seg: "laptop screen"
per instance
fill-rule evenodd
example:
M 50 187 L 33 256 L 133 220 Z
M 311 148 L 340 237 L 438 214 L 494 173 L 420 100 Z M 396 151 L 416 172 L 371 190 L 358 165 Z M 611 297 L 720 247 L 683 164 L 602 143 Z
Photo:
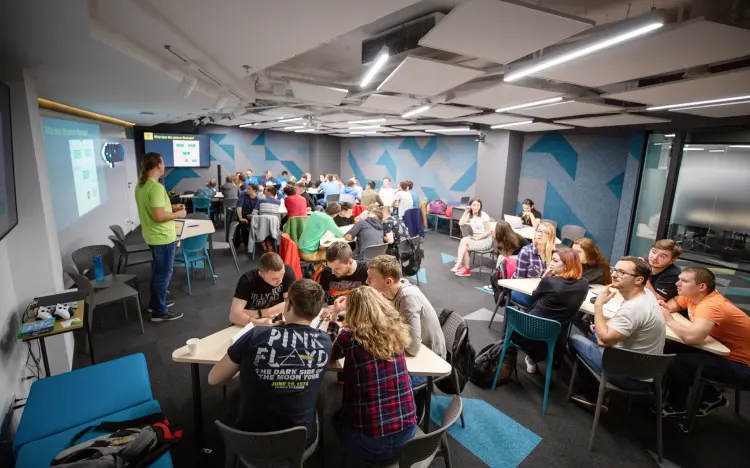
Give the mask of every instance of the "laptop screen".
M 175 225 L 176 237 L 179 239 L 181 237 L 184 227 L 184 220 L 175 220 Z
M 470 197 L 462 197 L 460 201 L 460 205 L 463 206 L 469 205 Z

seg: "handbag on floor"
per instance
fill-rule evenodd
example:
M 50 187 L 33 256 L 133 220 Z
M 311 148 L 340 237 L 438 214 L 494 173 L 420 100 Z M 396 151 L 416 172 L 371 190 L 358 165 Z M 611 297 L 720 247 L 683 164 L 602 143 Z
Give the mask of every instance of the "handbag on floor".
M 502 341 L 496 343 L 490 344 L 481 349 L 474 362 L 474 366 L 469 378 L 472 383 L 482 388 L 491 388 L 497 368 L 498 362 L 502 349 Z M 508 381 L 512 372 L 515 368 L 517 353 L 515 348 L 509 348 L 506 352 L 498 380 L 498 385 Z

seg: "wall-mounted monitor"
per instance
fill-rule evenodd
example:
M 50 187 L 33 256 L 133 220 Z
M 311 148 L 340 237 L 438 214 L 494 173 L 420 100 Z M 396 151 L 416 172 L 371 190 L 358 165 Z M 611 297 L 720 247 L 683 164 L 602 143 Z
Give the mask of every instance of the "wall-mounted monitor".
M 210 141 L 208 135 L 186 134 L 174 134 L 150 132 L 143 132 L 145 153 L 154 152 L 161 154 L 166 167 L 210 167 L 210 162 L 209 149 Z

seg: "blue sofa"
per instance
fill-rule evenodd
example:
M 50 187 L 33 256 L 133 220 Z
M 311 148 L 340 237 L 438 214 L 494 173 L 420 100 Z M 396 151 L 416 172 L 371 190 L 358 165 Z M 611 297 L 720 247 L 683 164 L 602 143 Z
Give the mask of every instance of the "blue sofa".
M 32 386 L 14 440 L 14 450 L 17 468 L 48 467 L 52 459 L 69 444 L 73 436 L 86 427 L 105 421 L 129 420 L 161 411 L 159 403 L 153 399 L 147 367 L 144 355 L 140 353 L 35 381 Z M 170 454 L 166 452 L 152 467 L 165 468 L 173 466 Z M 101 432 L 88 431 L 80 441 L 102 436 Z

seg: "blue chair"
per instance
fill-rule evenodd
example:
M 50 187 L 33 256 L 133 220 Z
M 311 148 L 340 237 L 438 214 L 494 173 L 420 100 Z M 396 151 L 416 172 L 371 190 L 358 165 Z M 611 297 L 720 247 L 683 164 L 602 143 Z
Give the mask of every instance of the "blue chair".
M 507 321 L 507 329 L 501 353 L 499 359 L 492 387 L 493 391 L 496 386 L 504 356 L 509 346 L 520 347 L 511 341 L 512 332 L 516 332 L 522 336 L 530 340 L 546 342 L 548 347 L 546 375 L 542 410 L 543 415 L 546 414 L 549 388 L 552 371 L 552 364 L 554 356 L 555 345 L 561 330 L 561 324 L 557 321 L 536 316 L 523 312 L 511 307 L 506 307 L 505 313 L 505 317 Z
M 190 268 L 194 268 L 195 264 L 200 261 L 204 261 L 204 276 L 206 263 L 210 271 L 213 284 L 216 284 L 216 281 L 211 261 L 208 253 L 207 246 L 208 234 L 204 234 L 181 240 L 181 246 L 180 251 L 176 252 L 174 261 L 184 265 L 186 271 L 188 291 L 191 296 Z
M 211 220 L 211 199 L 202 197 L 195 197 L 192 199 L 193 205 L 193 212 L 205 212 L 208 216 Z

